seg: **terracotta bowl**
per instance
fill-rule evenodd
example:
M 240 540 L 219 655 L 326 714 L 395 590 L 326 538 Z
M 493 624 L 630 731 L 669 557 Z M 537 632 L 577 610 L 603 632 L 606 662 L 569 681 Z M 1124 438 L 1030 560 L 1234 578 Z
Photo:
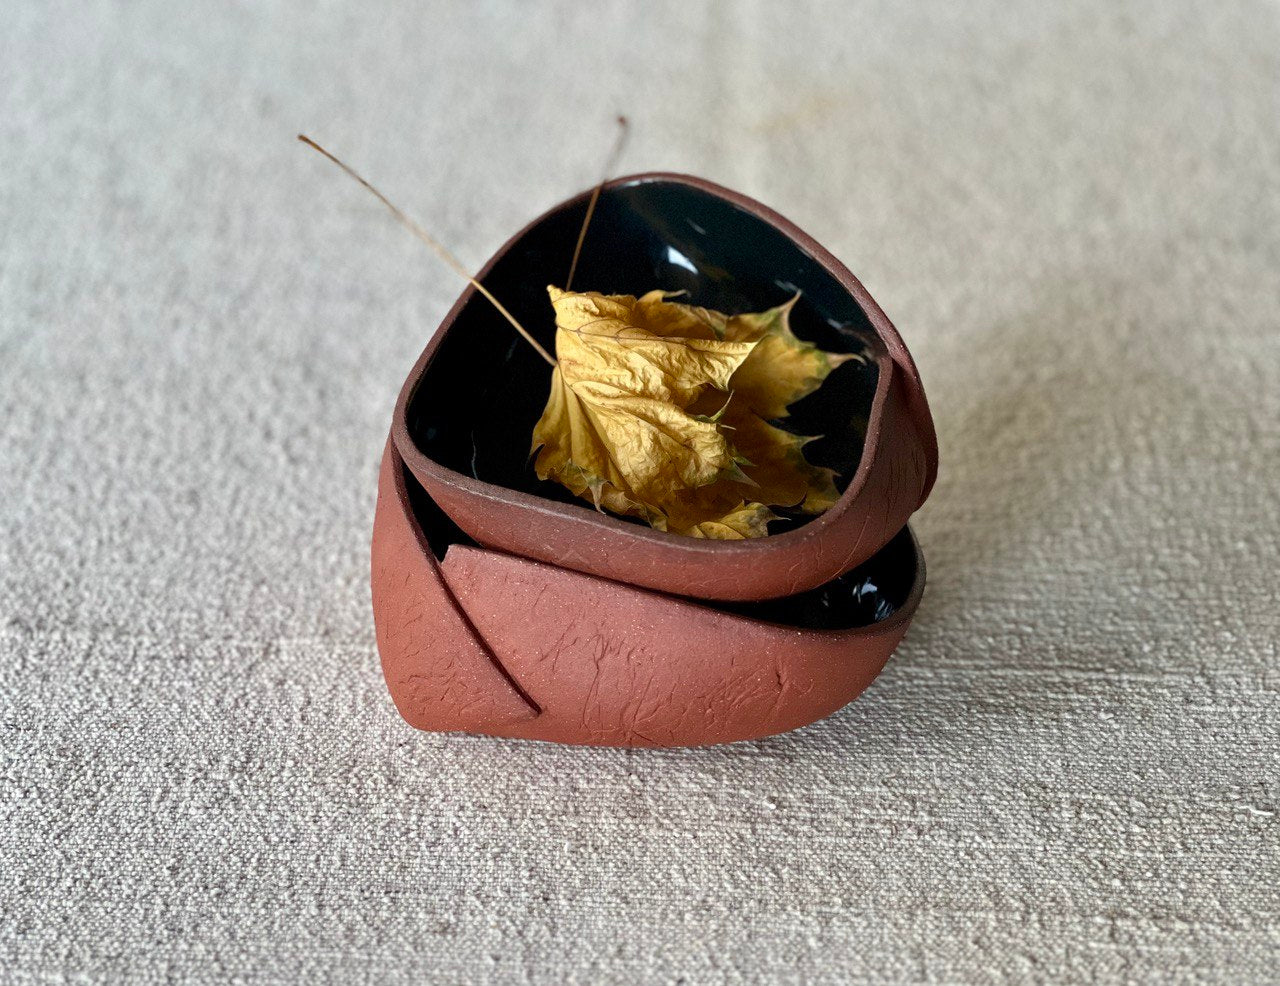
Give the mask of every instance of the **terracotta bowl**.
M 791 517 L 765 539 L 731 542 L 701 540 L 653 531 L 646 526 L 600 513 L 552 483 L 538 482 L 529 461 L 529 436 L 547 398 L 550 374 L 545 364 L 473 288 L 464 292 L 424 351 L 402 388 L 393 418 L 392 441 L 411 473 L 455 523 L 476 543 L 522 557 L 663 592 L 719 600 L 756 600 L 790 596 L 818 587 L 863 563 L 892 541 L 930 492 L 938 455 L 931 415 L 912 359 L 889 320 L 852 274 L 812 239 L 761 204 L 697 178 L 651 173 L 608 183 L 590 225 L 574 287 L 635 295 L 656 288 L 687 291 L 690 302 L 729 312 L 764 310 L 801 292 L 792 320 L 796 333 L 830 350 L 865 352 L 868 364 L 847 363 L 834 372 L 820 391 L 795 405 L 789 422 L 798 432 L 824 436 L 807 448 L 810 458 L 841 473 L 844 490 L 836 506 L 816 518 Z M 552 209 L 506 243 L 478 276 L 550 350 L 555 328 L 545 287 L 564 282 L 586 203 L 585 194 Z
M 828 585 L 792 597 L 756 603 L 706 604 L 649 591 L 475 545 L 415 480 L 390 441 L 382 461 L 372 549 L 372 589 L 379 650 L 390 693 L 403 717 L 416 728 L 599 745 L 657 747 L 721 743 L 783 732 L 825 717 L 851 701 L 876 677 L 905 632 L 924 590 L 924 563 L 912 533 L 904 527 L 871 559 Z

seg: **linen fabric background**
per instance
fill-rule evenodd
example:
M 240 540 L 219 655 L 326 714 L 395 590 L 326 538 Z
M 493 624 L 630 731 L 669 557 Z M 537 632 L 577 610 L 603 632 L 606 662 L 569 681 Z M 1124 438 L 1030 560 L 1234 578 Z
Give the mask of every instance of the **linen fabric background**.
M 1265 982 L 1280 969 L 1280 604 L 1280 9 L 1273 2 L 887 3 L 446 4 L 16 2 L 0 18 L 0 972 L 6 982 Z M 410 731 L 388 702 L 375 652 L 366 569 L 377 464 L 398 386 L 462 284 L 355 187 L 292 137 L 301 129 L 344 154 L 475 268 L 528 218 L 596 181 L 620 111 L 634 123 L 621 171 L 676 169 L 709 177 L 778 208 L 850 264 L 900 328 L 918 360 L 941 434 L 941 479 L 915 524 L 930 567 L 927 595 L 905 644 L 858 703 L 797 734 L 724 748 L 651 752 L 577 749 Z

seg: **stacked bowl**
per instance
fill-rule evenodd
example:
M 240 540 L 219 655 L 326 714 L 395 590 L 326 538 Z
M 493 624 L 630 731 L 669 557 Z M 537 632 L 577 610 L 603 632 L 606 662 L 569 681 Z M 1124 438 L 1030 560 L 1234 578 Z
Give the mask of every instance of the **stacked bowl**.
M 907 629 L 923 591 L 925 563 L 906 521 L 928 496 L 938 466 L 935 432 L 919 376 L 896 330 L 854 276 L 811 238 L 761 204 L 697 178 L 647 173 L 606 183 L 598 197 L 574 280 L 581 289 L 637 296 L 655 288 L 688 293 L 683 301 L 730 313 L 766 310 L 800 294 L 790 319 L 794 333 L 826 350 L 864 355 L 835 369 L 821 389 L 792 407 L 788 428 L 822 437 L 805 447 L 808 459 L 836 471 L 842 494 L 835 506 L 814 517 L 785 514 L 764 538 L 726 542 L 670 534 L 599 512 L 551 483 L 538 481 L 529 460 L 530 434 L 547 398 L 549 374 L 541 359 L 473 287 L 465 290 L 411 371 L 400 393 L 382 463 L 372 549 L 372 590 L 379 651 L 391 695 L 404 718 L 415 727 L 595 745 L 674 746 L 720 743 L 769 735 L 811 723 L 850 702 L 876 677 Z M 564 282 L 590 198 L 585 193 L 542 215 L 503 246 L 476 277 L 549 349 L 555 328 L 545 286 Z

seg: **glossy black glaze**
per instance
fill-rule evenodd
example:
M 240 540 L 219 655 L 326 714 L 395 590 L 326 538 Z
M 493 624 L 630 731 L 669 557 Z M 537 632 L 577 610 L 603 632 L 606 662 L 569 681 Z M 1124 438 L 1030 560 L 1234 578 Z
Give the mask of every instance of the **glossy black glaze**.
M 887 545 L 861 565 L 825 584 L 803 593 L 771 600 L 743 603 L 710 603 L 714 607 L 755 619 L 808 629 L 829 630 L 863 627 L 886 619 L 899 609 L 909 594 L 916 576 L 916 555 L 908 528 L 903 528 Z
M 871 559 L 842 576 L 810 591 L 783 598 L 751 603 L 727 603 L 693 600 L 696 604 L 751 618 L 801 628 L 822 630 L 851 629 L 870 625 L 890 617 L 907 600 L 916 576 L 916 556 L 909 531 L 905 528 Z M 414 518 L 438 560 L 442 560 L 452 544 L 475 545 L 430 497 L 406 468 L 401 465 Z
M 639 295 L 656 288 L 688 292 L 683 300 L 729 313 L 765 310 L 801 293 L 791 319 L 796 334 L 834 352 L 864 352 L 879 343 L 862 309 L 839 283 L 786 235 L 758 217 L 706 191 L 666 179 L 642 179 L 604 190 L 589 228 L 574 283 L 576 289 Z M 425 454 L 453 470 L 499 485 L 591 509 L 555 483 L 538 481 L 529 461 L 530 436 L 548 395 L 550 368 L 478 294 L 461 311 L 407 406 L 407 423 L 413 438 Z M 586 205 L 585 195 L 540 222 L 511 247 L 483 279 L 487 286 L 550 351 L 554 344 L 554 322 L 546 285 L 563 286 Z M 857 468 L 877 376 L 876 366 L 850 362 L 834 371 L 820 391 L 794 405 L 785 426 L 798 433 L 824 436 L 806 448 L 810 460 L 837 470 L 842 490 Z M 771 526 L 774 534 L 805 521 L 801 516 Z

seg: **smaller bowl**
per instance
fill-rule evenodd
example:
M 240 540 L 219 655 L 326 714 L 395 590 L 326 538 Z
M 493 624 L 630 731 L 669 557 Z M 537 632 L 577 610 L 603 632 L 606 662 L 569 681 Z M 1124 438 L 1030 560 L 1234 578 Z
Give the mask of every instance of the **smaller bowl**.
M 897 332 L 857 279 L 835 258 L 784 218 L 743 196 L 687 175 L 647 174 L 607 183 L 589 229 L 574 284 L 577 288 L 638 295 L 654 288 L 686 291 L 689 302 L 732 313 L 764 310 L 801 293 L 791 319 L 796 334 L 831 351 L 864 352 L 868 363 L 848 362 L 835 370 L 820 390 L 794 405 L 788 424 L 800 433 L 824 436 L 805 449 L 813 462 L 836 469 L 844 492 L 835 506 L 815 518 L 794 517 L 765 538 L 742 541 L 703 540 L 651 530 L 639 523 L 600 513 L 551 482 L 538 482 L 529 461 L 530 436 L 549 392 L 549 369 L 471 286 L 463 293 L 411 371 L 395 408 L 392 431 L 395 446 L 415 478 L 457 525 L 479 544 L 560 567 L 674 594 L 717 600 L 757 600 L 788 596 L 822 585 L 867 560 L 893 539 L 928 495 L 936 474 L 937 448 L 931 415 L 914 365 Z M 588 196 L 584 193 L 541 216 L 502 247 L 477 276 L 550 351 L 555 324 L 545 286 L 564 282 Z
M 378 645 L 386 679 L 396 707 L 411 725 L 429 731 L 458 731 L 590 745 L 662 747 L 723 743 L 784 732 L 823 718 L 850 702 L 875 678 L 906 631 L 923 592 L 924 562 L 910 529 L 903 528 L 875 557 L 827 587 L 786 599 L 727 605 L 700 604 L 478 547 L 465 536 L 416 481 L 389 440 L 382 461 L 372 547 L 371 583 Z

